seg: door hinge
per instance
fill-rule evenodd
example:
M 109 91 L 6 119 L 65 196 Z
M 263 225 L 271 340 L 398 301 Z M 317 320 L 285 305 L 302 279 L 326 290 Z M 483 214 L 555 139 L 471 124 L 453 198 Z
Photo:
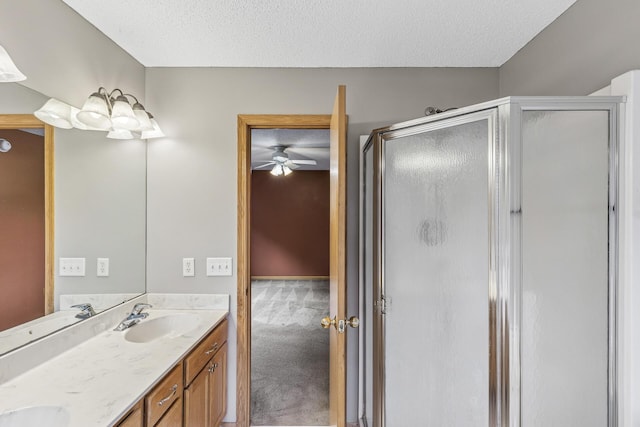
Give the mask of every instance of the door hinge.
M 374 302 L 374 306 L 382 315 L 387 314 L 390 308 L 390 304 L 391 304 L 390 298 L 384 296 L 383 295 L 381 299 Z

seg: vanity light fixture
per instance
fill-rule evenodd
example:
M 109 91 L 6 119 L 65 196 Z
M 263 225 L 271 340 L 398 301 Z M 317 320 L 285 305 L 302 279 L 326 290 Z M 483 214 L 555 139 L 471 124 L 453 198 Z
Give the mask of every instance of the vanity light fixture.
M 117 88 L 110 92 L 101 86 L 98 91 L 91 94 L 80 109 L 53 98 L 46 102 L 43 107 L 34 113 L 37 118 L 53 126 L 66 129 L 75 128 L 83 130 L 89 130 L 108 131 L 107 137 L 113 139 L 147 139 L 161 137 L 165 135 L 151 114 L 145 110 L 134 95 L 128 94 Z M 129 102 L 131 98 L 133 105 Z
M 0 82 L 16 82 L 25 80 L 26 76 L 20 72 L 5 49 L 0 45 Z

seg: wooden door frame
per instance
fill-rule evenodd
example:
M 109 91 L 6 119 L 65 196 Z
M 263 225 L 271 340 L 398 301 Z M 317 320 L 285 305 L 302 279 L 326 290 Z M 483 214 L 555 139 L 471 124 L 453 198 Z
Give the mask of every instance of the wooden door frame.
M 250 234 L 250 206 L 251 187 L 250 183 L 251 165 L 251 129 L 330 129 L 331 115 L 238 115 L 238 144 L 237 148 L 238 162 L 238 202 L 237 273 L 237 342 L 236 423 L 237 427 L 249 427 L 250 419 L 251 347 L 251 319 Z
M 45 219 L 45 269 L 44 273 L 45 277 L 44 290 L 45 294 L 44 303 L 44 315 L 54 312 L 54 128 L 38 119 L 33 114 L 4 114 L 0 116 L 0 129 L 31 129 L 44 128 L 44 169 Z

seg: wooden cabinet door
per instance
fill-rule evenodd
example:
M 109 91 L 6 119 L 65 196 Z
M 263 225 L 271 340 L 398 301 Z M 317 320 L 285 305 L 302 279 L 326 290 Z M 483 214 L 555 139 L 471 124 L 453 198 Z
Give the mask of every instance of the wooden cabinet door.
M 225 343 L 215 355 L 211 363 L 213 368 L 211 375 L 211 380 L 210 384 L 211 388 L 211 396 L 210 400 L 211 408 L 211 414 L 210 418 L 212 422 L 211 427 L 218 427 L 220 424 L 226 412 L 226 388 L 227 366 L 227 347 Z
M 210 406 L 208 403 L 210 399 L 210 377 L 209 368 L 207 365 L 195 378 L 185 390 L 184 395 L 184 413 L 185 411 L 184 424 L 185 427 L 209 427 L 210 423 L 206 422 L 210 419 Z
M 155 426 L 156 427 L 178 427 L 182 426 L 183 416 L 183 408 L 182 399 L 178 398 Z
M 144 427 L 144 420 L 142 406 L 142 401 L 139 401 L 129 413 L 130 414 L 126 415 L 122 421 L 116 424 L 117 427 Z

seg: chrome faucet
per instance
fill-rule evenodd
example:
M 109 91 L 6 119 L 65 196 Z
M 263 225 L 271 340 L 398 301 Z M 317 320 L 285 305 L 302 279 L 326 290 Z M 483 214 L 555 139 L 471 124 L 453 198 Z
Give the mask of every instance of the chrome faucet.
M 81 312 L 77 314 L 76 315 L 75 317 L 79 319 L 86 319 L 92 316 L 96 315 L 96 313 L 90 303 L 84 303 L 80 304 L 72 305 L 71 308 L 77 308 L 81 310 Z
M 131 327 L 135 325 L 141 321 L 139 320 L 145 319 L 150 314 L 142 311 L 146 308 L 151 308 L 152 305 L 145 303 L 139 303 L 135 304 L 132 310 L 128 315 L 113 331 L 122 331 Z

